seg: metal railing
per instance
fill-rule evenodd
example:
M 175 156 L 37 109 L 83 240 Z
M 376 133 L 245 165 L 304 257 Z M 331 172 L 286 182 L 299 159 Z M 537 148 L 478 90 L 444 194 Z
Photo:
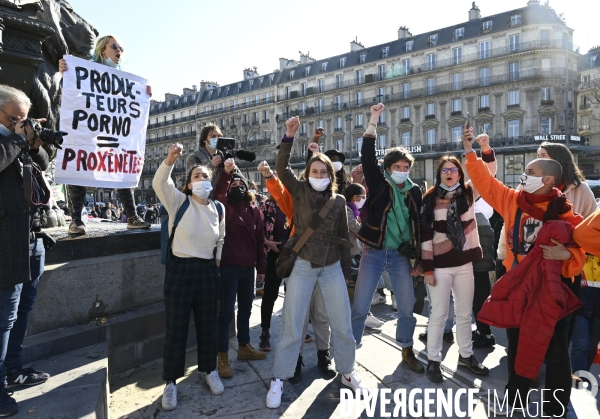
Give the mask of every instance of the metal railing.
M 166 126 L 179 123 L 181 122 L 192 121 L 196 119 L 196 115 L 191 115 L 183 117 L 182 117 L 167 121 L 159 122 L 151 124 L 148 124 L 147 128 L 150 129 Z
M 148 139 L 146 140 L 146 144 L 151 144 L 166 141 L 183 138 L 188 138 L 195 137 L 196 135 L 196 131 L 190 131 L 182 133 L 174 134 L 163 136 L 156 138 Z

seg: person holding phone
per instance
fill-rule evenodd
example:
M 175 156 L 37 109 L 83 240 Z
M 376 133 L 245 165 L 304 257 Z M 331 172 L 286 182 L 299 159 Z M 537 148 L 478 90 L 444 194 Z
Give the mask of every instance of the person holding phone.
M 200 164 L 212 168 L 213 174 L 211 180 L 214 189 L 216 185 L 217 180 L 223 169 L 223 161 L 221 156 L 217 154 L 216 155 L 218 139 L 224 136 L 218 126 L 214 124 L 210 124 L 202 128 L 199 139 L 200 146 L 199 150 L 189 155 L 186 160 L 186 171 L 188 171 L 192 166 Z

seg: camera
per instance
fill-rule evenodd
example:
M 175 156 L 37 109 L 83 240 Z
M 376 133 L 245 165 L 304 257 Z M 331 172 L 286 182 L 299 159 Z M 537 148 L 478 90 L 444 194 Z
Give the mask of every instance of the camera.
M 413 259 L 417 259 L 418 255 L 418 253 L 416 247 L 410 243 L 404 242 L 399 246 L 398 251 L 401 254 L 410 260 Z
M 34 138 L 40 138 L 44 143 L 52 145 L 60 149 L 63 142 L 63 137 L 69 134 L 61 131 L 55 131 L 50 129 L 44 128 L 41 125 L 37 120 L 29 118 L 23 121 L 23 127 L 28 126 L 32 128 L 35 134 Z
M 223 162 L 229 158 L 237 158 L 245 161 L 252 162 L 256 159 L 256 155 L 254 152 L 243 150 L 234 150 L 237 140 L 233 138 L 219 137 L 216 146 L 217 150 L 216 154 L 222 157 Z

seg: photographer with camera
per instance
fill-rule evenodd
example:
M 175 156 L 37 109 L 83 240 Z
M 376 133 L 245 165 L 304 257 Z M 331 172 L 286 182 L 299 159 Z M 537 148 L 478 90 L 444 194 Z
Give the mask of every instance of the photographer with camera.
M 362 225 L 356 237 L 364 244 L 355 290 L 352 314 L 352 328 L 357 345 L 361 344 L 365 323 L 379 278 L 386 269 L 389 274 L 392 287 L 397 300 L 398 316 L 396 340 L 402 348 L 402 359 L 413 372 L 421 373 L 425 370 L 413 353 L 413 337 L 416 321 L 412 311 L 415 300 L 412 276 L 420 275 L 420 242 L 419 213 L 421 209 L 422 195 L 420 188 L 409 179 L 409 172 L 415 158 L 403 147 L 396 147 L 389 150 L 384 157 L 382 171 L 376 155 L 375 147 L 377 120 L 386 108 L 382 103 L 372 106 L 369 125 L 363 137 L 361 163 L 369 195 L 361 210 Z M 410 265 L 412 260 L 415 268 Z
M 223 165 L 224 159 L 217 152 L 217 146 L 218 138 L 223 137 L 223 135 L 217 125 L 210 124 L 201 129 L 199 143 L 200 141 L 200 149 L 197 151 L 189 155 L 186 161 L 186 171 L 189 171 L 193 166 L 200 165 L 209 166 L 212 170 L 212 176 L 211 180 L 214 189 L 216 182 L 224 167 Z
M 4 85 L 0 85 L 0 249 L 0 362 L 0 417 L 10 416 L 18 412 L 16 401 L 8 394 L 6 388 L 15 385 L 37 385 L 47 380 L 50 375 L 30 368 L 21 368 L 21 352 L 29 314 L 34 303 L 37 292 L 37 287 L 44 268 L 45 246 L 49 248 L 55 243 L 52 238 L 39 231 L 38 203 L 49 197 L 44 186 L 39 184 L 34 173 L 40 174 L 39 170 L 45 170 L 48 166 L 48 155 L 41 146 L 43 142 L 32 128 L 33 121 L 26 119 L 31 105 L 29 98 L 20 90 Z

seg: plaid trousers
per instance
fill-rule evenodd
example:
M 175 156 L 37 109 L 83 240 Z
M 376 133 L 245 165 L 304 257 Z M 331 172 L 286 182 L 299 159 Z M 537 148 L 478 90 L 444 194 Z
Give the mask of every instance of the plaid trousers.
M 184 375 L 186 351 L 190 314 L 193 310 L 197 343 L 198 371 L 209 372 L 216 370 L 217 346 L 217 303 L 219 296 L 220 275 L 214 259 L 182 258 L 170 255 L 167 263 L 165 276 L 164 293 L 166 331 L 162 378 L 166 381 L 174 381 Z

